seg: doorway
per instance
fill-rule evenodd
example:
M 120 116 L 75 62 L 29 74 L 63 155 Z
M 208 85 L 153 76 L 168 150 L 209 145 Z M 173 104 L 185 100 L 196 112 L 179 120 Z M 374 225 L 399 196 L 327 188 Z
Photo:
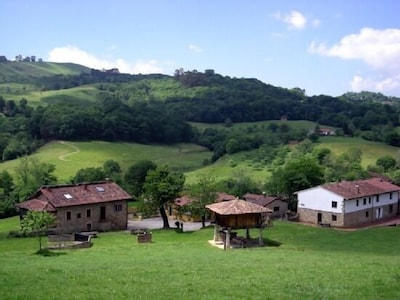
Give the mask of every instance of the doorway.
M 322 221 L 322 213 L 318 213 L 317 216 L 317 223 L 321 223 Z

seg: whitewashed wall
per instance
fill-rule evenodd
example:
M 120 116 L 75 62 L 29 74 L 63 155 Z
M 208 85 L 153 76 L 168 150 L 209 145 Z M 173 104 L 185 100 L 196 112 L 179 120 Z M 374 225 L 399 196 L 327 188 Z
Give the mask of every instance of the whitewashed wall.
M 343 198 L 340 196 L 332 192 L 320 187 L 315 187 L 309 189 L 297 192 L 298 208 L 305 208 L 310 209 L 330 212 L 335 213 L 343 213 Z M 337 201 L 337 208 L 332 208 L 332 201 Z
M 369 203 L 369 197 L 363 197 L 355 199 L 345 201 L 344 211 L 345 213 L 354 212 L 366 209 L 371 208 L 379 207 L 391 204 L 395 204 L 398 202 L 398 198 L 399 196 L 397 192 L 393 192 L 392 195 L 392 199 L 390 199 L 390 193 L 387 193 L 379 195 L 379 202 L 376 201 L 378 197 L 374 196 L 371 196 L 371 203 Z M 364 198 L 366 198 L 366 205 L 364 205 Z M 358 199 L 359 205 L 357 206 L 356 204 Z

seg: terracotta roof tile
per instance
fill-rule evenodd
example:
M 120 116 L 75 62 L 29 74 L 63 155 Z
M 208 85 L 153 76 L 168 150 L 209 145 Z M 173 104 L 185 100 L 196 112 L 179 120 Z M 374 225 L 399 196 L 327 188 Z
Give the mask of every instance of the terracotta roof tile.
M 99 203 L 123 200 L 130 200 L 132 197 L 124 190 L 115 183 L 108 181 L 104 181 L 100 182 L 97 182 L 69 185 L 45 186 L 40 188 L 30 199 L 36 198 L 51 203 L 54 208 Z
M 220 192 L 217 194 L 217 198 L 216 202 L 220 202 L 225 201 L 233 200 L 237 198 L 236 196 L 228 194 L 223 192 Z
M 328 190 L 340 195 L 346 199 L 351 199 L 370 196 L 385 193 L 400 191 L 400 187 L 393 184 L 389 182 L 385 181 L 380 178 L 372 178 L 372 179 L 352 181 L 344 181 L 336 183 L 330 183 L 322 185 L 321 187 Z
M 257 194 L 248 193 L 243 196 L 243 197 L 246 201 L 263 206 L 267 206 L 268 205 L 277 199 L 279 198 L 275 196 L 269 196 Z
M 271 212 L 271 210 L 262 206 L 243 200 L 239 199 L 227 201 L 206 205 L 206 209 L 207 208 L 216 213 L 222 215 L 237 215 L 241 214 L 262 213 Z
M 193 202 L 193 198 L 192 200 L 191 198 L 187 196 L 183 196 L 179 198 L 177 198 L 174 200 L 174 204 L 178 206 L 184 206 L 189 204 Z
M 55 212 L 56 210 L 49 202 L 37 199 L 32 199 L 27 201 L 16 204 L 17 207 L 31 211 L 40 211 Z

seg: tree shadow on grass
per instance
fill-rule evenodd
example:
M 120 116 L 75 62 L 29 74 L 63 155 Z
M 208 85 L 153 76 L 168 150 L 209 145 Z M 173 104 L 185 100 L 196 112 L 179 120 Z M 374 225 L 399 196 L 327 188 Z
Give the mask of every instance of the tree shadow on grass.
M 36 255 L 40 255 L 46 257 L 55 257 L 59 256 L 64 255 L 67 253 L 65 252 L 57 252 L 51 251 L 48 249 L 42 249 L 35 252 Z

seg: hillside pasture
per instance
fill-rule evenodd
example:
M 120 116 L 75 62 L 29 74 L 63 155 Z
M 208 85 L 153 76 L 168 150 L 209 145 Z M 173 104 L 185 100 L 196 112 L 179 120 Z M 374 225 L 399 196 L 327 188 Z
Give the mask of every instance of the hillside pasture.
M 396 159 L 400 153 L 398 147 L 391 146 L 383 143 L 379 143 L 365 140 L 361 138 L 355 137 L 341 137 L 332 136 L 328 137 L 321 137 L 317 147 L 326 148 L 330 149 L 334 154 L 338 155 L 342 154 L 351 149 L 360 149 L 362 152 L 362 166 L 366 167 L 369 165 L 375 165 L 377 159 L 382 156 L 389 155 Z
M 250 122 L 232 123 L 229 127 L 225 124 L 221 123 L 209 124 L 203 123 L 191 122 L 192 125 L 199 129 L 200 132 L 208 128 L 223 129 L 230 130 L 234 129 L 235 130 L 239 129 L 241 130 L 245 130 L 250 127 L 254 126 L 265 127 L 273 123 L 279 126 L 284 124 L 295 130 L 303 130 L 307 131 L 314 130 L 317 124 L 314 122 L 303 120 L 289 120 L 291 121 L 283 120 L 267 120 L 269 121 Z
M 102 233 L 94 240 L 92 248 L 84 249 L 53 251 L 51 256 L 37 255 L 38 243 L 35 238 L 7 238 L 7 232 L 19 229 L 18 218 L 0 220 L 0 266 L 0 293 L 3 299 L 136 299 L 362 299 L 398 299 L 400 295 L 398 284 L 400 277 L 399 243 L 400 227 L 371 228 L 358 231 L 341 231 L 330 228 L 320 228 L 278 221 L 264 231 L 264 241 L 268 247 L 227 250 L 217 249 L 208 243 L 214 233 L 212 227 L 193 232 L 180 233 L 173 230 L 153 230 L 153 243 L 139 244 L 135 236 L 126 231 Z M 250 231 L 251 236 L 257 236 L 257 232 Z
M 34 106 L 46 104 L 63 102 L 66 103 L 71 102 L 75 102 L 94 101 L 98 93 L 97 88 L 93 85 L 84 85 L 77 87 L 66 89 L 53 90 L 45 91 L 41 91 L 36 87 L 32 85 L 16 84 L 9 85 L 7 84 L 0 84 L 0 94 L 2 94 L 5 99 L 10 100 L 18 101 L 24 98 L 28 101 L 29 105 Z
M 211 158 L 211 152 L 200 146 L 192 144 L 158 145 L 148 145 L 132 143 L 123 143 L 95 141 L 85 142 L 53 141 L 40 148 L 32 157 L 37 157 L 41 161 L 53 164 L 56 166 L 55 174 L 60 181 L 65 181 L 74 176 L 79 169 L 91 167 L 100 167 L 108 160 L 115 160 L 120 164 L 122 171 L 126 171 L 133 164 L 141 160 L 151 160 L 159 165 L 168 164 L 171 169 L 178 171 L 185 172 L 196 169 L 201 168 L 204 160 Z M 15 168 L 19 164 L 18 160 L 12 160 L 0 164 L 0 171 L 7 170 L 12 173 Z

